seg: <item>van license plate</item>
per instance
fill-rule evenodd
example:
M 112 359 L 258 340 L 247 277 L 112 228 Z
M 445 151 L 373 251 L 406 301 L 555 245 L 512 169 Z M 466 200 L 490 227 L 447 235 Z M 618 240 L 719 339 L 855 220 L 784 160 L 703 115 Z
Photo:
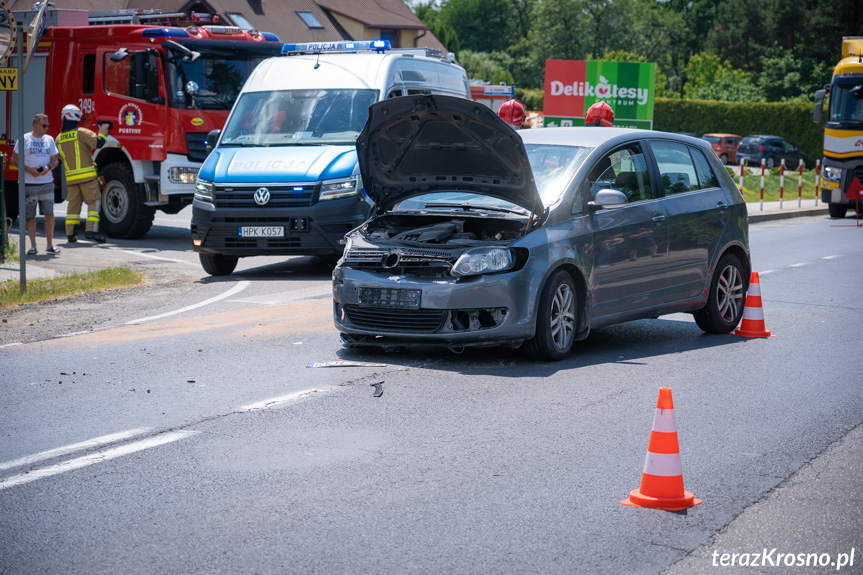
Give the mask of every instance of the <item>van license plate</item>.
M 266 226 L 264 227 L 239 227 L 239 237 L 250 238 L 284 237 L 284 226 Z

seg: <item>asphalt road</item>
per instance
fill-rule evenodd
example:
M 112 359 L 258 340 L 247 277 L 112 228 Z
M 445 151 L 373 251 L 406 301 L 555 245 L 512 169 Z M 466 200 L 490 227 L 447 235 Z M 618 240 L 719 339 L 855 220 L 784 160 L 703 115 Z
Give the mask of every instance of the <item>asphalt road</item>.
M 595 330 L 570 359 L 556 364 L 535 363 L 510 350 L 357 353 L 341 349 L 331 318 L 327 263 L 313 258 L 242 261 L 239 274 L 213 282 L 192 268 L 194 255 L 175 241 L 172 223 L 160 224 L 148 244 L 89 247 L 186 270 L 198 282 L 175 300 L 117 313 L 88 333 L 2 348 L 3 382 L 0 392 L 0 573 L 735 573 L 822 573 L 837 567 L 713 567 L 713 552 L 742 554 L 777 547 L 781 553 L 828 553 L 833 562 L 855 548 L 857 561 L 840 572 L 863 573 L 863 482 L 860 478 L 863 411 L 857 348 L 863 309 L 856 294 L 863 283 L 863 228 L 821 217 L 758 223 L 750 228 L 754 269 L 759 270 L 769 340 L 704 335 L 687 315 L 641 321 Z M 680 513 L 623 507 L 618 502 L 639 485 L 658 390 L 672 387 L 686 487 L 705 503 Z M 381 363 L 385 366 L 310 368 L 307 363 L 338 360 Z

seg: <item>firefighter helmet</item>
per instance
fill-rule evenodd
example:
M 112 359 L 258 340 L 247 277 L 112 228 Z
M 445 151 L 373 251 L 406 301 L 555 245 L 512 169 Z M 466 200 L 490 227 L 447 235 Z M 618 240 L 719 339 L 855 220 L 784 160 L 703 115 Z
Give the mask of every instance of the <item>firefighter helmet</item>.
M 590 126 L 598 126 L 613 127 L 614 114 L 610 106 L 604 102 L 600 101 L 590 106 L 585 117 L 585 125 Z
M 498 110 L 498 114 L 501 119 L 508 124 L 517 128 L 519 128 L 523 125 L 525 118 L 525 112 L 524 108 L 520 103 L 513 99 L 503 103 Z
M 70 120 L 75 122 L 79 122 L 82 117 L 82 112 L 80 108 L 74 105 L 70 104 L 65 106 L 62 110 L 62 118 L 66 120 Z

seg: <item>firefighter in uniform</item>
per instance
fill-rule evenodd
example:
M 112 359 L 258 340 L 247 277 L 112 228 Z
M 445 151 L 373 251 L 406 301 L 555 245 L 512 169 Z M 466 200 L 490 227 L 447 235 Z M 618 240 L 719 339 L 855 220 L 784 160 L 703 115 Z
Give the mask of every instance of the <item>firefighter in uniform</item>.
M 99 232 L 99 215 L 101 194 L 96 167 L 93 157 L 94 150 L 102 147 L 107 141 L 108 124 L 100 124 L 98 134 L 77 126 L 82 117 L 82 112 L 77 106 L 69 104 L 62 109 L 62 130 L 55 140 L 64 165 L 67 188 L 68 205 L 65 225 L 68 243 L 77 242 L 77 233 L 80 222 L 80 211 L 82 202 L 86 202 L 88 210 L 86 224 L 85 238 L 99 243 L 106 242 L 105 236 Z

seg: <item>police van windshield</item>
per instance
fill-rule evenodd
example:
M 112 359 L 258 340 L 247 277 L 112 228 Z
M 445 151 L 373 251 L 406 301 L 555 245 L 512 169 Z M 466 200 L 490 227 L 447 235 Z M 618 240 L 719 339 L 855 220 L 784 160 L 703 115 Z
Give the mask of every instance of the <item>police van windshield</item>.
M 202 53 L 201 57 L 191 63 L 184 62 L 181 58 L 173 58 L 167 63 L 170 107 L 188 109 L 209 109 L 230 110 L 246 80 L 257 65 L 267 57 L 238 53 L 230 56 L 220 52 L 216 54 Z M 193 95 L 185 88 L 190 81 L 195 83 L 198 88 L 197 94 Z
M 849 78 L 838 81 L 833 85 L 830 94 L 830 109 L 828 122 L 837 123 L 841 126 L 858 128 L 863 127 L 863 76 L 858 76 L 853 79 Z
M 320 145 L 353 145 L 367 120 L 369 106 L 378 100 L 378 90 L 336 89 L 317 89 L 313 90 L 289 90 L 269 92 L 252 92 L 243 94 L 238 101 L 225 127 L 220 145 L 263 146 Z

